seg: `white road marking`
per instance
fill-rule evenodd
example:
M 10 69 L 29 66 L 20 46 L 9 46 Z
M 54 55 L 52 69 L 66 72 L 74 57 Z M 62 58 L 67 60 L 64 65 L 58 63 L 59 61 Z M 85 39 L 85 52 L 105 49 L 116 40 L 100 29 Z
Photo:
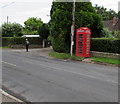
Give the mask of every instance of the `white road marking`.
M 97 79 L 109 82 L 116 84 L 118 84 L 118 82 L 113 81 L 115 80 L 107 79 L 103 79 L 93 76 L 86 74 L 75 72 L 68 70 L 63 69 L 55 67 L 47 66 L 46 65 L 35 62 L 34 63 L 35 64 L 40 65 L 49 69 L 51 68 L 51 69 L 63 71 L 72 73 L 84 76 L 95 79 Z M 33 62 L 27 61 L 24 62 L 32 63 L 33 64 Z M 102 78 L 103 78 L 103 77 L 102 76 Z
M 12 66 L 15 66 L 16 68 L 17 65 L 10 63 L 3 61 L 2 60 L 3 63 L 8 64 Z

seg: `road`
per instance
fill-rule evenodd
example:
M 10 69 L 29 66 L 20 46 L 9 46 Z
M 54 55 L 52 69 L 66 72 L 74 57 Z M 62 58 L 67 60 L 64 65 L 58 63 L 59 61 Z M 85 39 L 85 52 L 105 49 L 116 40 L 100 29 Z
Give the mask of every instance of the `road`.
M 2 55 L 2 71 L 3 89 L 6 90 L 12 94 L 16 94 L 14 95 L 25 101 L 34 102 L 117 102 L 118 100 L 118 68 L 116 67 L 112 67 L 94 64 L 79 62 L 65 61 L 54 59 L 49 59 L 42 57 L 35 56 L 25 52 L 20 52 L 7 50 L 3 50 Z

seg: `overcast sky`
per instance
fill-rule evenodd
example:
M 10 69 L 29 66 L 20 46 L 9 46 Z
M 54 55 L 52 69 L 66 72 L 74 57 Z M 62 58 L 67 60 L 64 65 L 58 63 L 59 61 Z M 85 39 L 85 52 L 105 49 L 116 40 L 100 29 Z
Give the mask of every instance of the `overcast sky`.
M 50 19 L 49 15 L 50 13 L 51 5 L 53 0 L 43 0 L 45 1 L 41 0 L 0 0 L 0 24 L 7 21 L 7 16 L 9 17 L 8 20 L 11 22 L 16 22 L 21 24 L 24 25 L 24 23 L 23 22 L 27 20 L 30 17 L 34 17 L 41 18 L 43 22 L 47 23 Z M 113 0 L 115 1 L 109 0 L 91 0 L 93 7 L 96 4 L 100 5 L 98 6 L 103 6 L 109 9 L 112 9 L 116 11 L 117 13 L 118 11 L 118 3 L 120 0 Z

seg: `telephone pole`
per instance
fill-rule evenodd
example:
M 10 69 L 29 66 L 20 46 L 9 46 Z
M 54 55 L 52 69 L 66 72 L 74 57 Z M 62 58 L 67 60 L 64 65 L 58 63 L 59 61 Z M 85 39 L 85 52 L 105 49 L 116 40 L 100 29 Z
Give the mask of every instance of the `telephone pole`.
M 71 33 L 71 50 L 70 51 L 72 57 L 73 54 L 73 50 L 74 40 L 73 42 L 75 28 L 75 0 L 73 0 L 73 4 L 72 15 L 72 20 Z

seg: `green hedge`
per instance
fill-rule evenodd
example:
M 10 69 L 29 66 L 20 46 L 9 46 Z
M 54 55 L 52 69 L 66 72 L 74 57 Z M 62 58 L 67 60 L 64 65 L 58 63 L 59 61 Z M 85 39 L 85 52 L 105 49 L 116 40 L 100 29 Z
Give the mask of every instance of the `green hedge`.
M 112 53 L 119 53 L 120 55 L 120 47 L 119 43 L 120 45 L 120 40 L 116 39 L 102 38 L 92 38 L 91 41 L 91 51 L 107 52 Z M 26 37 L 3 37 L 2 40 L 2 46 L 19 45 L 23 44 L 25 44 L 25 41 Z M 34 37 L 30 37 L 26 39 L 30 40 L 29 41 L 31 45 L 42 45 L 42 38 Z M 56 41 L 55 44 L 60 43 L 61 42 Z M 58 44 L 60 48 L 61 47 L 64 46 L 59 44 Z M 66 48 L 65 45 L 64 48 Z
M 102 38 L 92 38 L 91 41 L 91 51 L 95 51 L 104 52 L 115 53 L 119 53 L 120 55 L 120 40 L 116 39 Z
M 2 46 L 6 46 L 15 45 L 21 45 L 21 44 L 25 45 L 25 41 L 26 37 L 2 37 Z M 29 41 L 31 45 L 42 45 L 42 38 L 36 37 L 27 37 L 27 38 Z

